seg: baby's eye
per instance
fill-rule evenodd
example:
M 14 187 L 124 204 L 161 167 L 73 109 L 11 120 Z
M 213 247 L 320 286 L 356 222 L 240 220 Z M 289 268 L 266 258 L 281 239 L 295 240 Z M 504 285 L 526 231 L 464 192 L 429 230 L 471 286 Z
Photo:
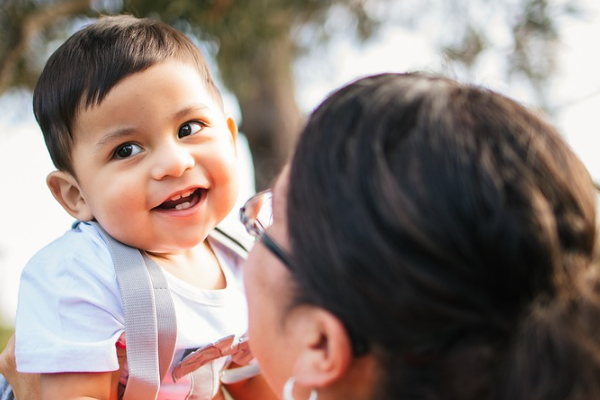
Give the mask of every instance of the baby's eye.
M 196 122 L 190 122 L 183 124 L 179 129 L 178 133 L 178 137 L 181 138 L 193 135 L 195 134 L 204 128 L 205 127 L 201 124 Z
M 122 145 L 117 148 L 114 153 L 114 157 L 120 159 L 124 159 L 130 157 L 139 153 L 143 150 L 142 149 L 139 145 L 131 143 L 127 143 L 127 144 Z

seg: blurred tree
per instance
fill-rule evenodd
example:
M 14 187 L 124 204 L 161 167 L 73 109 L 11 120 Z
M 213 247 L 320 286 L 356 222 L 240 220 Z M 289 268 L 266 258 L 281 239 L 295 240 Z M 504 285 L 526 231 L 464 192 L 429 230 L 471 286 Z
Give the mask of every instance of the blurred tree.
M 0 0 L 0 95 L 11 86 L 24 86 L 31 88 L 34 84 L 41 70 L 39 65 L 46 61 L 36 59 L 34 52 L 35 42 L 46 42 L 56 37 L 56 33 L 61 21 L 67 18 L 89 12 L 91 0 L 45 1 Z
M 14 333 L 14 329 L 12 327 L 8 327 L 3 325 L 0 325 L 0 352 L 4 349 L 13 333 Z
M 550 114 L 552 106 L 549 102 L 549 80 L 557 70 L 557 58 L 560 42 L 561 24 L 565 17 L 580 17 L 585 14 L 583 6 L 579 1 L 549 0 L 520 0 L 507 7 L 506 2 L 497 1 L 488 3 L 487 7 L 476 7 L 466 2 L 446 2 L 441 10 L 453 24 L 448 24 L 442 37 L 445 42 L 441 45 L 446 56 L 452 61 L 457 62 L 468 68 L 473 67 L 483 53 L 492 49 L 505 59 L 498 61 L 504 65 L 507 80 L 515 79 L 528 84 L 531 88 L 538 106 Z
M 242 119 L 240 128 L 248 136 L 255 163 L 258 189 L 268 186 L 289 154 L 303 118 L 296 102 L 294 83 L 293 65 L 298 56 L 328 39 L 332 29 L 344 30 L 362 40 L 369 38 L 382 23 L 397 23 L 417 29 L 430 27 L 434 15 L 440 47 L 449 61 L 470 69 L 484 52 L 494 46 L 488 23 L 502 15 L 501 23 L 510 33 L 509 45 L 502 44 L 506 57 L 506 72 L 524 76 L 543 102 L 545 87 L 555 68 L 555 47 L 560 39 L 558 23 L 562 16 L 577 13 L 573 1 L 553 0 L 476 1 L 460 0 L 445 2 L 430 0 L 94 0 L 0 0 L 0 94 L 9 88 L 19 86 L 31 88 L 48 54 L 44 46 L 65 36 L 70 22 L 79 17 L 96 15 L 100 12 L 127 12 L 139 16 L 159 18 L 208 44 L 217 63 L 223 83 L 239 102 Z M 308 30 L 314 40 L 303 46 L 299 38 Z M 331 23 L 341 15 L 348 23 Z

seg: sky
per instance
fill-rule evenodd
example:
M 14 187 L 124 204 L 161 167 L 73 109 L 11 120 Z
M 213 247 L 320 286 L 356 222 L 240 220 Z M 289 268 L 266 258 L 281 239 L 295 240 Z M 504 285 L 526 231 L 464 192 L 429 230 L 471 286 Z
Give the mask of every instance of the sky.
M 53 167 L 32 114 L 30 96 L 24 93 L 0 98 L 0 212 L 0 322 L 12 325 L 16 308 L 18 281 L 21 269 L 35 252 L 68 229 L 72 220 L 53 199 L 45 184 L 45 178 Z M 565 45 L 561 48 L 559 70 L 551 91 L 554 103 L 561 106 L 552 121 L 585 164 L 596 181 L 600 182 L 600 56 L 597 43 L 600 33 L 600 7 L 597 0 L 587 0 L 591 11 L 586 20 L 572 21 L 565 25 L 563 31 Z M 440 68 L 440 60 L 426 36 L 398 28 L 390 27 L 383 30 L 367 44 L 358 45 L 349 38 L 337 38 L 333 45 L 327 48 L 327 63 L 318 55 L 302 59 L 296 65 L 298 100 L 303 111 L 309 112 L 332 90 L 359 77 L 380 72 L 403 72 L 413 70 L 435 70 Z M 494 60 L 484 60 L 469 78 L 471 82 L 492 88 L 526 103 L 527 99 L 519 85 L 509 83 L 499 76 Z M 239 118 L 239 112 L 234 100 L 226 96 L 226 107 Z

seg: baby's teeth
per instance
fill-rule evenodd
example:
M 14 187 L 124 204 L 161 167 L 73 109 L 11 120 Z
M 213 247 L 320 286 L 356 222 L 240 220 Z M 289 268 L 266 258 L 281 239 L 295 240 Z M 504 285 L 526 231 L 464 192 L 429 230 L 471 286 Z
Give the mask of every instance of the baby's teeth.
M 176 195 L 170 198 L 169 200 L 172 201 L 178 200 L 183 197 L 187 197 L 193 193 L 195 192 L 192 190 L 191 190 L 188 192 Z
M 190 202 L 186 202 L 179 204 L 174 207 L 178 210 L 183 210 L 189 208 L 191 204 Z
M 194 191 L 192 190 L 189 191 L 180 195 L 176 195 L 169 199 L 171 201 L 175 201 L 183 197 L 187 197 L 191 195 Z

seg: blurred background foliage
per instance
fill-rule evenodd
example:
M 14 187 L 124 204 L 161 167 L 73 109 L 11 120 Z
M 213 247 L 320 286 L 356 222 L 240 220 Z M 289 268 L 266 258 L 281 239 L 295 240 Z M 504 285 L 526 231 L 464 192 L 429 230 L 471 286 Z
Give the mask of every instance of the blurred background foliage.
M 503 69 L 506 79 L 518 78 L 529 85 L 540 107 L 551 113 L 551 105 L 546 103 L 548 82 L 557 69 L 556 49 L 561 39 L 560 24 L 563 19 L 585 16 L 585 8 L 576 0 L 224 0 L 0 0 L 0 95 L 22 89 L 31 90 L 48 56 L 71 34 L 89 20 L 104 14 L 126 13 L 163 20 L 188 34 L 216 64 L 218 70 L 213 72 L 238 102 L 240 113 L 240 129 L 248 138 L 255 164 L 257 189 L 267 188 L 288 157 L 304 117 L 297 103 L 294 74 L 295 60 L 317 50 L 323 64 L 337 62 L 324 56 L 331 37 L 337 35 L 353 36 L 358 42 L 369 40 L 384 26 L 394 24 L 413 30 L 428 30 L 446 64 L 458 69 L 470 70 L 485 52 L 496 51 L 504 55 Z M 0 349 L 4 344 L 7 330 L 0 332 Z M 490 29 L 491 21 L 502 27 L 501 31 Z
M 0 93 L 18 87 L 32 88 L 49 54 L 87 18 L 95 18 L 101 14 L 128 13 L 138 16 L 160 19 L 180 29 L 204 44 L 203 48 L 216 62 L 222 82 L 238 101 L 241 114 L 241 130 L 247 135 L 255 161 L 257 186 L 260 190 L 269 184 L 287 157 L 303 120 L 295 95 L 293 65 L 298 57 L 326 44 L 333 34 L 353 35 L 358 41 L 367 40 L 384 24 L 399 24 L 416 30 L 431 25 L 437 26 L 436 40 L 446 61 L 467 68 L 473 66 L 484 51 L 495 46 L 505 46 L 507 77 L 518 75 L 525 77 L 537 95 L 539 104 L 544 108 L 545 88 L 556 67 L 556 47 L 560 40 L 559 22 L 563 18 L 585 13 L 576 1 L 546 0 L 455 0 L 451 1 L 421 0 L 0 0 Z M 495 43 L 487 22 L 502 17 L 505 30 L 511 36 L 504 44 Z
M 13 332 L 13 328 L 0 326 L 0 350 L 4 349 L 4 348 L 8 342 L 9 339 Z

